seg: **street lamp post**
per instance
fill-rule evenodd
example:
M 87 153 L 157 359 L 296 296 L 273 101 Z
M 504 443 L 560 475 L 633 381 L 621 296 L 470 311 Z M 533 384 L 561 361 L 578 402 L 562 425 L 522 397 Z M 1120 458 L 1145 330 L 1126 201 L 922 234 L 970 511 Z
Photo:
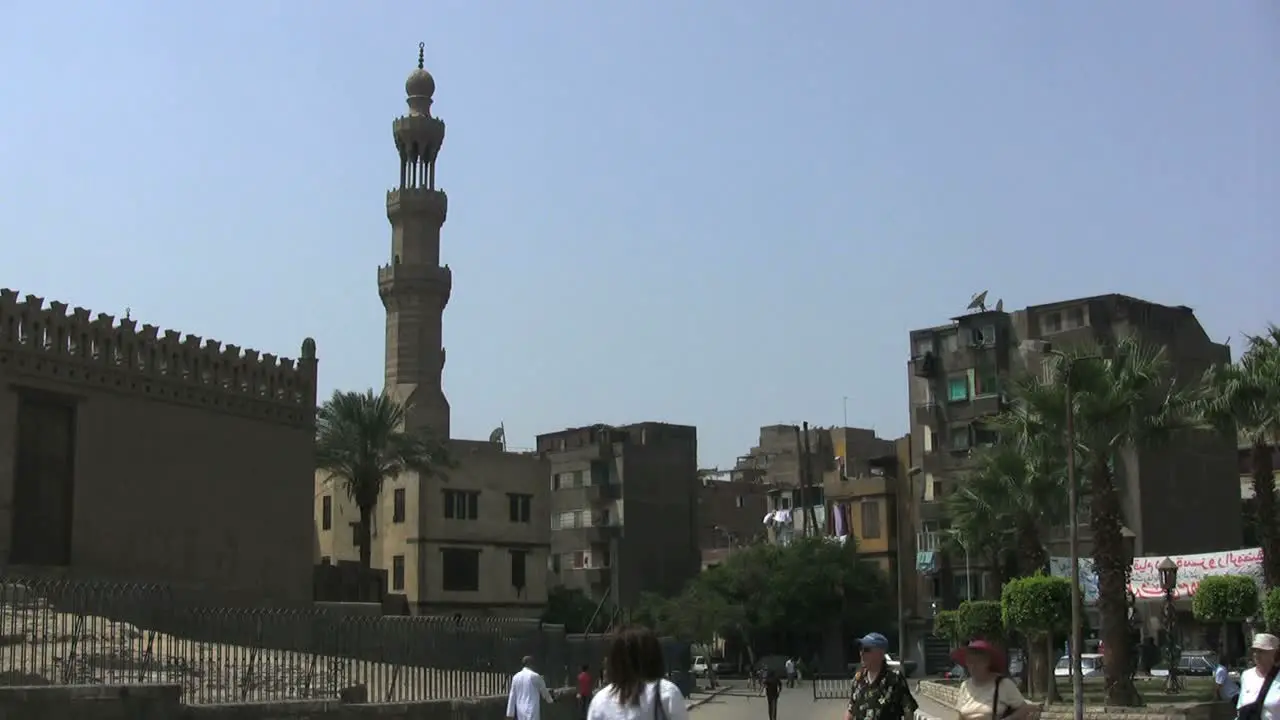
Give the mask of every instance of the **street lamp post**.
M 1174 601 L 1174 594 L 1177 587 L 1178 566 L 1172 559 L 1166 557 L 1158 566 L 1161 584 L 1165 597 L 1162 620 L 1166 636 L 1165 648 L 1168 671 L 1164 692 L 1171 694 L 1179 692 L 1181 688 L 1181 682 L 1178 673 L 1178 663 L 1180 652 L 1179 644 L 1177 639 L 1176 612 Z

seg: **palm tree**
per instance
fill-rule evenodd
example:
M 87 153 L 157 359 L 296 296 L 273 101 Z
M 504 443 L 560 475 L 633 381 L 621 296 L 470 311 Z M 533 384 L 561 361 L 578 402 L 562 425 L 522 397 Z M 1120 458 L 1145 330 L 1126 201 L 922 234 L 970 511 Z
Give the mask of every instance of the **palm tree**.
M 1058 389 L 1031 398 L 1035 400 L 1059 399 L 1043 408 L 1027 408 L 1046 438 L 1061 440 L 1065 437 L 1064 399 L 1069 383 L 1073 393 L 1076 448 L 1089 502 L 1094 564 L 1097 575 L 1108 705 L 1135 706 L 1142 702 L 1129 674 L 1131 649 L 1128 634 L 1126 593 L 1130 560 L 1123 534 L 1125 520 L 1116 470 L 1125 451 L 1166 445 L 1177 432 L 1199 426 L 1194 414 L 1199 385 L 1181 386 L 1171 376 L 1171 367 L 1164 348 L 1145 344 L 1128 336 L 1112 346 L 1073 350 L 1053 358 L 1047 384 Z
M 994 446 L 977 453 L 958 490 L 948 498 L 948 513 L 960 531 L 974 527 L 1002 528 L 1002 545 L 1017 552 L 1018 575 L 1027 576 L 1046 570 L 1049 555 L 1045 546 L 1045 530 L 1065 523 L 1067 512 L 1064 453 L 1061 445 L 1042 442 L 1042 435 L 1022 436 L 1027 429 L 1025 414 L 1015 408 L 992 422 L 1004 429 L 1000 441 Z M 1033 684 L 1043 687 L 1050 702 L 1060 700 L 1052 670 L 1054 663 L 1052 640 L 1037 647 L 1027 647 Z
M 1256 515 L 1256 525 L 1264 559 L 1265 585 L 1270 588 L 1280 585 L 1280 530 L 1277 526 L 1275 484 L 1272 448 L 1280 439 L 1280 326 L 1271 325 L 1263 335 L 1248 337 L 1248 347 L 1238 363 L 1213 366 L 1205 375 L 1206 392 L 1199 406 L 1203 419 L 1226 437 L 1247 442 L 1250 448 Z
M 372 389 L 362 392 L 337 392 L 318 409 L 316 437 L 316 463 L 319 470 L 327 474 L 326 482 L 337 482 L 343 486 L 360 513 L 357 534 L 360 565 L 367 571 L 371 565 L 371 533 L 373 513 L 385 482 L 409 471 L 421 475 L 439 475 L 453 464 L 446 445 L 426 432 L 404 428 L 408 406 Z

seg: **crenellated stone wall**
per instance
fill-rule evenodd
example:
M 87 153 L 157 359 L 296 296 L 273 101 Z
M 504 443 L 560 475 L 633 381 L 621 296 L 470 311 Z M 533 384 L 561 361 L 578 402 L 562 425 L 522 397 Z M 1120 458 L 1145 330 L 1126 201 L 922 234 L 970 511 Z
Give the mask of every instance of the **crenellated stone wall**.
M 42 375 L 81 386 L 145 395 L 162 400 L 306 427 L 313 425 L 316 394 L 316 360 L 314 340 L 305 340 L 299 361 L 219 342 L 143 324 L 101 313 L 92 318 L 88 309 L 77 307 L 69 311 L 67 304 L 30 295 L 20 300 L 18 291 L 0 288 L 0 361 L 10 371 Z
M 216 587 L 299 601 L 310 600 L 313 554 L 312 506 L 317 365 L 315 342 L 305 340 L 298 361 L 100 314 L 0 288 L 0 563 L 59 567 L 58 573 Z

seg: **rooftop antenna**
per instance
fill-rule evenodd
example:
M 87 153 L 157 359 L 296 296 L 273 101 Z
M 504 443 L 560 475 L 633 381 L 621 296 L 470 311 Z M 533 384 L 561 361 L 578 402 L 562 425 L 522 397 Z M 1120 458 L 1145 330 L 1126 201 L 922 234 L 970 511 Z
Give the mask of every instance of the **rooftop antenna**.
M 1003 312 L 1003 299 L 998 299 L 996 304 L 995 311 L 998 312 Z
M 980 312 L 986 312 L 986 308 L 985 301 L 988 293 L 987 289 L 974 295 L 971 300 L 967 308 L 969 310 L 976 310 Z
M 130 307 L 126 307 L 125 312 L 125 319 L 127 320 L 131 319 L 131 309 Z

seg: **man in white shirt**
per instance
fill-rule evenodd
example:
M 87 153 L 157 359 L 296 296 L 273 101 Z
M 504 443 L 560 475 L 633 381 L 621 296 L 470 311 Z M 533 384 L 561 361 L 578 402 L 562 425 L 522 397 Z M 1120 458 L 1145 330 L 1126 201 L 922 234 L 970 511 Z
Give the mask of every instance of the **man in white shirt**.
M 791 688 L 795 687 L 796 679 L 796 664 L 792 658 L 788 658 L 785 663 L 785 670 L 787 677 L 787 687 Z
M 1243 672 L 1240 679 L 1240 692 L 1237 703 L 1237 717 L 1247 720 L 1280 720 L 1280 683 L 1275 683 L 1277 671 L 1276 659 L 1277 653 L 1280 649 L 1280 637 L 1267 633 L 1260 633 L 1254 636 L 1252 651 L 1255 666 Z
M 547 688 L 543 677 L 532 669 L 533 659 L 530 655 L 522 659 L 523 668 L 513 676 L 510 689 L 506 717 L 513 720 L 540 720 L 541 700 L 551 704 L 554 700 Z

